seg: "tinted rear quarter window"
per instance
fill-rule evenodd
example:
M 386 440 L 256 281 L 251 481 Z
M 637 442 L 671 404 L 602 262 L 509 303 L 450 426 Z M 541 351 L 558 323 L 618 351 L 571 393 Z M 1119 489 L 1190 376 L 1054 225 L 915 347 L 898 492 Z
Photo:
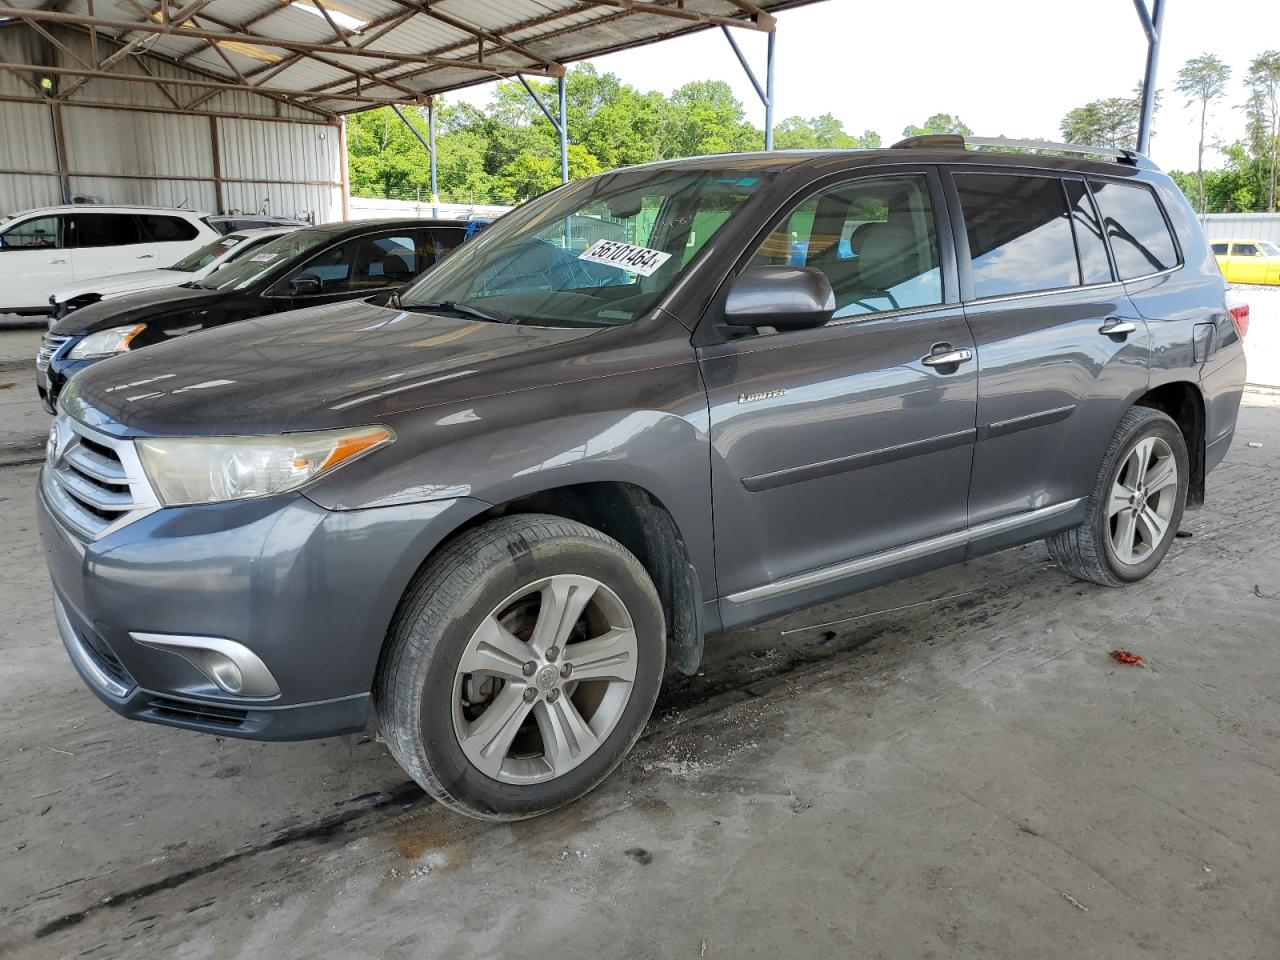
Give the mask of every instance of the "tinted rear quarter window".
M 1175 268 L 1178 264 L 1177 249 L 1168 225 L 1152 190 L 1145 185 L 1091 180 L 1090 185 L 1099 206 L 1120 279 L 1133 279 Z
M 955 182 L 964 217 L 970 253 L 975 298 L 982 298 L 1077 286 L 1080 276 L 1070 218 L 1061 182 L 1055 177 L 994 174 L 956 174 Z
M 1213 243 L 1211 246 L 1212 251 L 1215 256 L 1226 256 L 1228 252 L 1228 243 Z
M 198 230 L 189 222 L 181 218 L 161 215 L 143 215 L 141 219 L 145 230 L 154 242 L 183 242 L 195 239 L 198 235 Z

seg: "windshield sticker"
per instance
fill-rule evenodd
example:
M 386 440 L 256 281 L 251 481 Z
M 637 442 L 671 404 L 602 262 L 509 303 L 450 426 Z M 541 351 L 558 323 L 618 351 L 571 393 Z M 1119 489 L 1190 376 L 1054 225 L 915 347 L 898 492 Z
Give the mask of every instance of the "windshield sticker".
M 269 262 L 273 260 L 277 257 L 277 253 L 268 252 L 253 255 L 249 258 L 249 262 Z
M 654 273 L 670 258 L 671 254 L 647 248 L 616 241 L 602 239 L 595 243 L 579 255 L 578 259 L 617 267 L 646 277 Z

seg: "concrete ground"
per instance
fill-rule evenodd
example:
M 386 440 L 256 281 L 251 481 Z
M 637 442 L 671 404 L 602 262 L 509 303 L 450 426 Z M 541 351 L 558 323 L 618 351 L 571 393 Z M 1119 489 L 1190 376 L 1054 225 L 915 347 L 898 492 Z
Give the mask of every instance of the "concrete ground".
M 111 715 L 79 682 L 55 637 L 31 505 L 36 465 L 0 466 L 0 663 L 0 957 L 538 957 L 700 957 L 1273 958 L 1280 954 L 1280 653 L 1280 514 L 1272 494 L 1280 461 L 1280 399 L 1255 393 L 1227 461 L 1211 476 L 1207 508 L 1183 520 L 1184 537 L 1151 579 L 1119 591 L 1069 581 L 1037 543 L 716 639 L 702 675 L 670 685 L 639 747 L 604 786 L 570 808 L 531 822 L 496 826 L 461 819 L 424 798 L 377 743 L 363 737 L 295 745 L 245 743 L 128 722 Z M 1144 656 L 1145 668 L 1119 666 L 1108 654 L 1120 646 Z

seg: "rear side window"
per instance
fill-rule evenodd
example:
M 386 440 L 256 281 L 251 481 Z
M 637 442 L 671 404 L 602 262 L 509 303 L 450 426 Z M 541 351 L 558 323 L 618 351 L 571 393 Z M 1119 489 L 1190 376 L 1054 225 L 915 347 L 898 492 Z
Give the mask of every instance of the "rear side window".
M 1255 244 L 1250 243 L 1248 244 L 1234 244 L 1232 252 L 1232 256 L 1240 256 L 1255 257 L 1261 255 L 1259 249 Z
M 1228 252 L 1228 243 L 1213 243 L 1211 246 L 1213 254 L 1216 256 L 1226 256 Z
M 1177 267 L 1178 260 L 1175 242 L 1153 192 L 1146 185 L 1101 181 L 1089 181 L 1101 212 L 1120 279 L 1134 279 Z
M 125 214 L 95 213 L 78 213 L 73 216 L 73 226 L 76 246 L 80 248 L 107 247 L 133 245 L 143 242 L 137 221 L 133 215 Z
M 1113 279 L 1101 222 L 1085 187 L 1083 181 L 1068 179 L 1063 181 L 1070 210 L 1072 226 L 1078 254 L 1082 284 L 1094 284 L 1109 283 Z
M 198 235 L 198 231 L 194 225 L 182 218 L 159 215 L 142 215 L 141 219 L 145 230 L 154 242 L 183 242 L 195 239 Z
M 981 298 L 1076 286 L 1080 281 L 1071 221 L 1061 182 L 1053 177 L 989 174 L 958 174 L 954 178 L 964 217 L 970 252 L 975 297 Z
M 356 266 L 350 286 L 354 289 L 384 287 L 390 285 L 407 283 L 418 273 L 414 237 L 405 235 L 370 238 L 361 242 L 361 248 L 356 260 Z
M 428 265 L 432 264 L 446 256 L 462 243 L 466 236 L 465 230 L 461 228 L 437 228 L 425 232 L 425 244 L 430 253 Z

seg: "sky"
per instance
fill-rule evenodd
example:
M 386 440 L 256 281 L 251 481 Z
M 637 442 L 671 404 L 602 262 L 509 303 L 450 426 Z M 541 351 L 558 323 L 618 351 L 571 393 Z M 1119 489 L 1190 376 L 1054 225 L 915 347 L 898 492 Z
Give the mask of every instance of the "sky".
M 833 113 L 852 134 L 875 129 L 887 144 L 899 138 L 904 128 L 938 112 L 956 114 L 978 135 L 1060 139 L 1059 122 L 1069 109 L 1097 98 L 1129 95 L 1145 69 L 1146 41 L 1131 0 L 1074 0 L 1050 4 L 1041 0 L 901 0 L 893 3 L 829 0 L 778 14 L 775 119 Z M 1165 92 L 1151 144 L 1151 157 L 1165 169 L 1195 170 L 1199 116 L 1172 87 L 1182 63 L 1205 52 L 1215 53 L 1234 68 L 1227 98 L 1217 104 L 1207 139 L 1235 140 L 1243 135 L 1244 74 L 1251 59 L 1265 49 L 1280 49 L 1280 1 L 1266 0 L 1167 0 L 1157 85 Z M 720 79 L 729 82 L 753 124 L 763 128 L 764 109 L 719 29 L 597 58 L 595 66 L 642 90 L 671 91 L 691 80 Z M 764 35 L 744 30 L 734 33 L 764 84 Z M 485 86 L 445 95 L 483 106 L 488 96 Z M 1222 155 L 1210 149 L 1205 158 L 1206 169 L 1222 165 Z

